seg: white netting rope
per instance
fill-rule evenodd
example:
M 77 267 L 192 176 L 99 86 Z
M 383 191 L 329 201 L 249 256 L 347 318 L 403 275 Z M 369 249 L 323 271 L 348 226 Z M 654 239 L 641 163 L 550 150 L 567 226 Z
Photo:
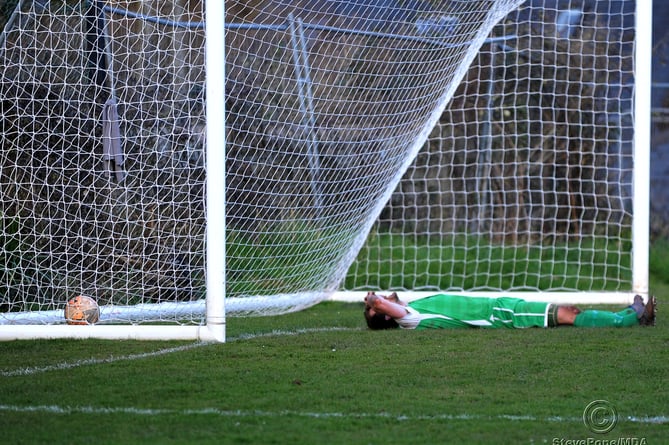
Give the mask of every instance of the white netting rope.
M 0 150 L 4 269 L 0 279 L 8 290 L 2 300 L 9 310 L 57 310 L 69 296 L 80 292 L 96 297 L 116 322 L 129 320 L 112 308 L 142 305 L 143 317 L 189 322 L 182 312 L 167 316 L 161 309 L 172 304 L 200 307 L 204 296 L 204 133 L 204 35 L 201 9 L 189 10 L 184 2 L 146 1 L 129 10 L 111 2 L 21 2 L 3 35 L 0 51 L 3 145 Z M 275 313 L 298 309 L 319 302 L 337 289 L 381 209 L 423 143 L 492 27 L 521 2 L 516 0 L 424 2 L 409 6 L 395 1 L 288 2 L 276 1 L 230 2 L 226 39 L 228 116 L 219 116 L 227 131 L 227 219 L 228 296 L 239 313 Z

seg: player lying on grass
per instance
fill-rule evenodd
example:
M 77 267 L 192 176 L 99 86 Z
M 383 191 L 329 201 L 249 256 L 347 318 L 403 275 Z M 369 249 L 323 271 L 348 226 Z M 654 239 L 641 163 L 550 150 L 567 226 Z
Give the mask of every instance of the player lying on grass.
M 416 300 L 408 303 L 402 302 L 394 292 L 388 296 L 378 295 L 374 292 L 369 292 L 365 298 L 364 316 L 370 329 L 390 329 L 394 328 L 415 329 L 437 329 L 470 327 L 491 328 L 504 328 L 553 327 L 561 325 L 571 325 L 579 327 L 623 327 L 641 325 L 655 325 L 656 303 L 655 297 L 650 297 L 646 305 L 641 296 L 635 296 L 633 304 L 619 312 L 596 310 L 582 310 L 570 305 L 559 305 L 542 302 L 531 302 L 516 298 L 486 298 L 446 295 L 436 295 Z

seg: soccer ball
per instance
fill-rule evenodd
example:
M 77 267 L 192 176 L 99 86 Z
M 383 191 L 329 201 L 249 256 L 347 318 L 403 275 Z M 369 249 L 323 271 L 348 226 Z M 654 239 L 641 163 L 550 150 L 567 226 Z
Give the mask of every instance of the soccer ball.
M 96 323 L 99 319 L 100 312 L 97 302 L 92 298 L 87 296 L 79 295 L 69 300 L 65 307 L 64 314 L 67 324 L 74 325 L 87 325 Z

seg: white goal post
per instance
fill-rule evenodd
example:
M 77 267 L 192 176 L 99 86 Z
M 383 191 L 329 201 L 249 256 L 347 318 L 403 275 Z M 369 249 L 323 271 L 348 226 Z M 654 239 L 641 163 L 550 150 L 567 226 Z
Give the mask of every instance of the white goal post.
M 3 138 L 0 155 L 0 340 L 45 338 L 166 339 L 225 341 L 226 316 L 272 315 L 303 309 L 325 300 L 360 301 L 367 290 L 398 290 L 408 299 L 441 292 L 475 295 L 521 295 L 527 299 L 582 303 L 627 303 L 635 293 L 648 297 L 650 102 L 650 26 L 653 6 L 644 2 L 612 12 L 607 0 L 596 0 L 586 12 L 575 2 L 505 0 L 229 1 L 11 0 L 0 12 L 0 124 Z M 83 293 L 100 302 L 101 322 L 92 326 L 66 326 L 62 311 L 68 299 Z

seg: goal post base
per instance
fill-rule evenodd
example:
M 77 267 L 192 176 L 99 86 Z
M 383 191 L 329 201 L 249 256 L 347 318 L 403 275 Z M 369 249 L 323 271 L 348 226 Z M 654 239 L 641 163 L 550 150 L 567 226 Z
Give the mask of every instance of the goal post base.
M 539 301 L 560 304 L 614 304 L 627 305 L 632 303 L 635 295 L 641 295 L 644 299 L 644 301 L 648 301 L 648 294 L 629 292 L 545 292 L 520 291 L 508 292 L 492 291 L 488 292 L 482 291 L 471 292 L 455 291 L 423 291 L 419 292 L 405 291 L 407 292 L 398 291 L 399 298 L 405 301 L 412 301 L 423 298 L 442 293 L 452 295 L 463 295 L 475 297 L 509 297 L 520 298 L 529 301 Z M 353 302 L 362 302 L 366 293 L 365 291 L 348 291 L 344 292 L 338 292 L 329 297 L 328 301 Z
M 88 326 L 68 325 L 0 325 L 0 341 L 44 339 L 91 339 L 114 340 L 162 340 L 216 342 L 225 343 L 225 324 L 220 324 L 199 326 L 139 325 L 92 325 Z

